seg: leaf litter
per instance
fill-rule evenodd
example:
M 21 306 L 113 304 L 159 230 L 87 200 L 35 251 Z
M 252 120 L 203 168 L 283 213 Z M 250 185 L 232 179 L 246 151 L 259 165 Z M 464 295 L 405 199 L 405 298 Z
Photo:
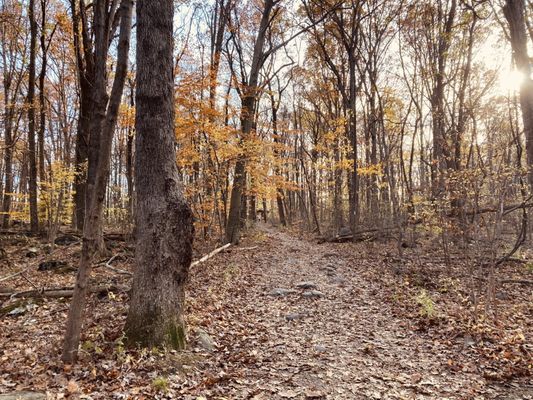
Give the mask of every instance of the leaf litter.
M 59 358 L 69 299 L 34 299 L 20 314 L 0 316 L 0 393 L 32 391 L 45 393 L 49 398 L 110 399 L 527 399 L 533 399 L 532 374 L 532 294 L 530 288 L 514 285 L 506 287 L 508 299 L 498 301 L 491 313 L 473 312 L 465 279 L 460 278 L 461 264 L 445 275 L 440 273 L 444 268 L 437 254 L 428 256 L 421 272 L 420 254 L 405 254 L 401 261 L 403 269 L 398 274 L 397 261 L 388 256 L 394 247 L 391 243 L 316 244 L 291 232 L 260 225 L 258 229 L 249 232 L 239 248 L 231 248 L 191 270 L 186 315 L 189 331 L 189 348 L 183 352 L 159 350 L 129 350 L 124 347 L 122 329 L 127 311 L 127 291 L 112 291 L 106 295 L 94 294 L 90 298 L 78 365 L 63 365 Z M 51 271 L 37 271 L 37 267 L 4 283 L 16 291 L 47 287 L 69 287 L 75 282 L 73 272 L 58 274 Z M 93 283 L 128 286 L 131 278 L 104 268 L 95 268 Z M 1 266 L 2 276 L 12 273 L 27 262 L 23 246 L 9 250 L 10 264 Z M 125 254 L 115 262 L 118 269 L 132 271 L 132 254 L 126 245 L 118 245 L 113 251 Z M 55 258 L 76 265 L 79 244 L 72 244 Z M 508 265 L 502 276 L 521 276 L 526 272 L 518 266 Z M 40 255 L 30 261 L 36 265 L 47 257 Z M 271 295 L 275 289 L 284 289 L 283 295 Z M 481 309 L 485 300 L 480 298 L 476 307 Z M 320 296 L 304 295 L 311 291 L 319 292 Z M 24 245 L 35 248 L 40 244 L 32 242 Z M 1 307 L 12 301 L 3 297 Z

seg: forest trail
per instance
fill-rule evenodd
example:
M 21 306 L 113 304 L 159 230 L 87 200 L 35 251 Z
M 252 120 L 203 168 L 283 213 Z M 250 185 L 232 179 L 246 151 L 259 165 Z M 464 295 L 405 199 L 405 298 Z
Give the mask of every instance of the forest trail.
M 500 304 L 500 311 L 510 313 L 517 320 L 500 335 L 481 332 L 474 338 L 457 316 L 468 314 L 468 307 L 454 307 L 455 296 L 462 288 L 456 288 L 447 293 L 448 303 L 439 294 L 440 285 L 427 292 L 435 299 L 437 313 L 444 315 L 431 323 L 420 316 L 420 307 L 415 298 L 421 289 L 407 272 L 395 273 L 390 260 L 395 252 L 394 244 L 374 242 L 362 243 L 318 244 L 293 232 L 259 224 L 247 232 L 239 246 L 233 246 L 191 269 L 185 314 L 189 333 L 189 347 L 184 352 L 124 349 L 123 330 L 130 299 L 125 289 L 131 286 L 131 275 L 116 272 L 133 269 L 133 254 L 124 242 L 114 249 L 118 269 L 95 267 L 93 281 L 98 286 L 113 284 L 117 289 L 113 292 L 90 295 L 79 363 L 68 368 L 59 360 L 68 300 L 45 298 L 19 304 L 14 312 L 0 318 L 0 394 L 23 390 L 46 392 L 47 398 L 223 400 L 260 400 L 305 399 L 326 400 L 389 399 L 394 400 L 469 399 L 533 400 L 533 389 L 528 372 L 527 350 L 531 344 L 527 303 L 523 311 L 516 307 L 529 299 L 526 287 L 505 292 L 517 299 Z M 68 287 L 74 284 L 73 269 L 64 272 L 40 271 L 35 266 L 48 256 L 43 254 L 25 274 L 9 280 L 9 285 L 19 292 L 32 289 L 29 280 L 39 287 Z M 66 265 L 75 265 L 81 245 L 77 242 L 59 250 L 55 257 Z M 29 245 L 39 247 L 35 241 L 9 248 L 11 258 L 23 265 Z M 207 253 L 214 247 L 198 240 L 195 259 Z M 420 252 L 426 253 L 439 269 L 438 256 L 424 247 Z M 426 262 L 424 269 L 431 284 L 437 282 Z M 523 340 L 519 341 L 513 326 L 523 327 Z M 499 378 L 507 371 L 513 379 Z
M 223 315 L 220 319 L 221 363 L 232 372 L 219 393 L 231 398 L 272 399 L 500 399 L 533 399 L 533 388 L 514 384 L 503 387 L 489 382 L 475 372 L 475 366 L 466 366 L 458 372 L 449 367 L 452 362 L 449 348 L 417 331 L 410 321 L 395 317 L 392 307 L 399 305 L 384 300 L 380 287 L 367 272 L 381 266 L 373 265 L 362 253 L 360 258 L 346 250 L 351 245 L 327 244 L 317 245 L 281 231 L 262 225 L 258 228 L 261 243 L 249 257 L 237 280 L 239 288 L 220 308 Z M 236 252 L 241 260 L 242 254 L 237 248 L 227 258 L 230 269 Z M 313 290 L 301 289 L 296 286 L 303 282 L 309 283 Z

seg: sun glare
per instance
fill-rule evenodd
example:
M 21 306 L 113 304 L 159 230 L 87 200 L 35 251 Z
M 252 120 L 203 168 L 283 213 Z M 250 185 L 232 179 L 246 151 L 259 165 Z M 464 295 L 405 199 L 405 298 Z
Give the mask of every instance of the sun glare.
M 502 71 L 499 78 L 500 88 L 501 86 L 502 91 L 507 92 L 514 92 L 519 90 L 520 86 L 524 80 L 524 74 L 516 70 L 512 70 L 510 71 Z

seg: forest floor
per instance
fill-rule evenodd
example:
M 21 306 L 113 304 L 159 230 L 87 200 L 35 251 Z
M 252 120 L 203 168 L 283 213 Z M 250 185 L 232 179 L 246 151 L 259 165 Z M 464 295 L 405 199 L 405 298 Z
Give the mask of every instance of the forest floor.
M 192 269 L 188 293 L 187 320 L 191 345 L 185 352 L 124 350 L 121 330 L 125 321 L 130 277 L 120 270 L 131 270 L 131 249 L 119 242 L 114 248 L 113 270 L 102 264 L 94 270 L 95 285 L 114 285 L 113 291 L 91 295 L 79 363 L 74 366 L 63 365 L 58 358 L 69 300 L 53 298 L 33 299 L 31 303 L 1 297 L 0 332 L 0 393 L 28 391 L 46 394 L 40 398 L 122 399 L 366 399 L 533 399 L 533 299 L 532 286 L 515 282 L 532 280 L 531 264 L 513 263 L 498 268 L 496 279 L 514 281 L 498 286 L 493 300 L 488 304 L 482 279 L 466 279 L 467 260 L 445 261 L 431 241 L 397 256 L 394 244 L 374 242 L 365 243 L 321 244 L 292 232 L 261 225 L 247 234 L 242 243 Z M 0 293 L 46 287 L 66 287 L 73 284 L 74 272 L 38 271 L 36 265 L 52 258 L 75 265 L 80 244 L 64 246 L 47 255 L 38 241 L 11 238 L 0 272 L 0 279 L 27 267 L 28 271 L 0 283 Z M 37 254 L 28 259 L 29 249 Z

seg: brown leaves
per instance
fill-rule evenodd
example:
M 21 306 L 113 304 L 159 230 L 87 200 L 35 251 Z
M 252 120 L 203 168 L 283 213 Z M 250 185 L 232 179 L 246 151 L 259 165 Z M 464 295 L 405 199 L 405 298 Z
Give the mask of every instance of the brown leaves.
M 46 300 L 24 315 L 0 318 L 0 391 L 37 389 L 57 396 L 107 398 L 112 394 L 132 399 L 147 399 L 165 395 L 153 383 L 161 380 L 169 398 L 198 399 L 291 399 L 410 398 L 423 395 L 429 398 L 488 397 L 503 392 L 494 385 L 494 380 L 526 378 L 531 374 L 531 322 L 520 302 L 499 304 L 499 326 L 487 318 L 473 322 L 467 318 L 469 303 L 456 293 L 464 289 L 460 279 L 447 280 L 431 271 L 439 266 L 436 256 L 429 257 L 436 265 L 424 269 L 424 281 L 418 278 L 420 274 L 409 273 L 409 260 L 404 260 L 407 275 L 398 277 L 381 258 L 390 245 L 346 244 L 325 244 L 319 247 L 288 234 L 266 228 L 249 234 L 233 251 L 219 254 L 191 272 L 187 304 L 190 348 L 182 353 L 159 351 L 127 351 L 122 344 L 122 330 L 127 302 L 127 294 L 119 294 L 116 299 L 91 297 L 79 365 L 69 366 L 58 362 L 67 305 L 59 300 Z M 416 297 L 420 292 L 421 284 L 444 317 L 418 330 L 422 318 Z M 38 284 L 67 284 L 73 277 L 36 272 L 28 277 Z M 213 352 L 204 351 L 193 339 L 198 328 L 207 333 L 217 344 Z M 307 299 L 297 284 L 310 281 L 326 295 L 316 299 Z M 295 290 L 291 295 L 276 297 L 267 295 L 275 286 Z M 111 279 L 109 269 L 96 269 L 95 279 Z M 129 277 L 113 275 L 114 279 L 125 284 Z M 522 299 L 520 289 L 511 292 L 513 298 Z M 335 278 L 342 278 L 344 283 L 339 286 Z M 12 283 L 24 286 L 24 279 Z M 298 314 L 303 318 L 286 318 Z M 335 268 L 323 269 L 331 263 Z

